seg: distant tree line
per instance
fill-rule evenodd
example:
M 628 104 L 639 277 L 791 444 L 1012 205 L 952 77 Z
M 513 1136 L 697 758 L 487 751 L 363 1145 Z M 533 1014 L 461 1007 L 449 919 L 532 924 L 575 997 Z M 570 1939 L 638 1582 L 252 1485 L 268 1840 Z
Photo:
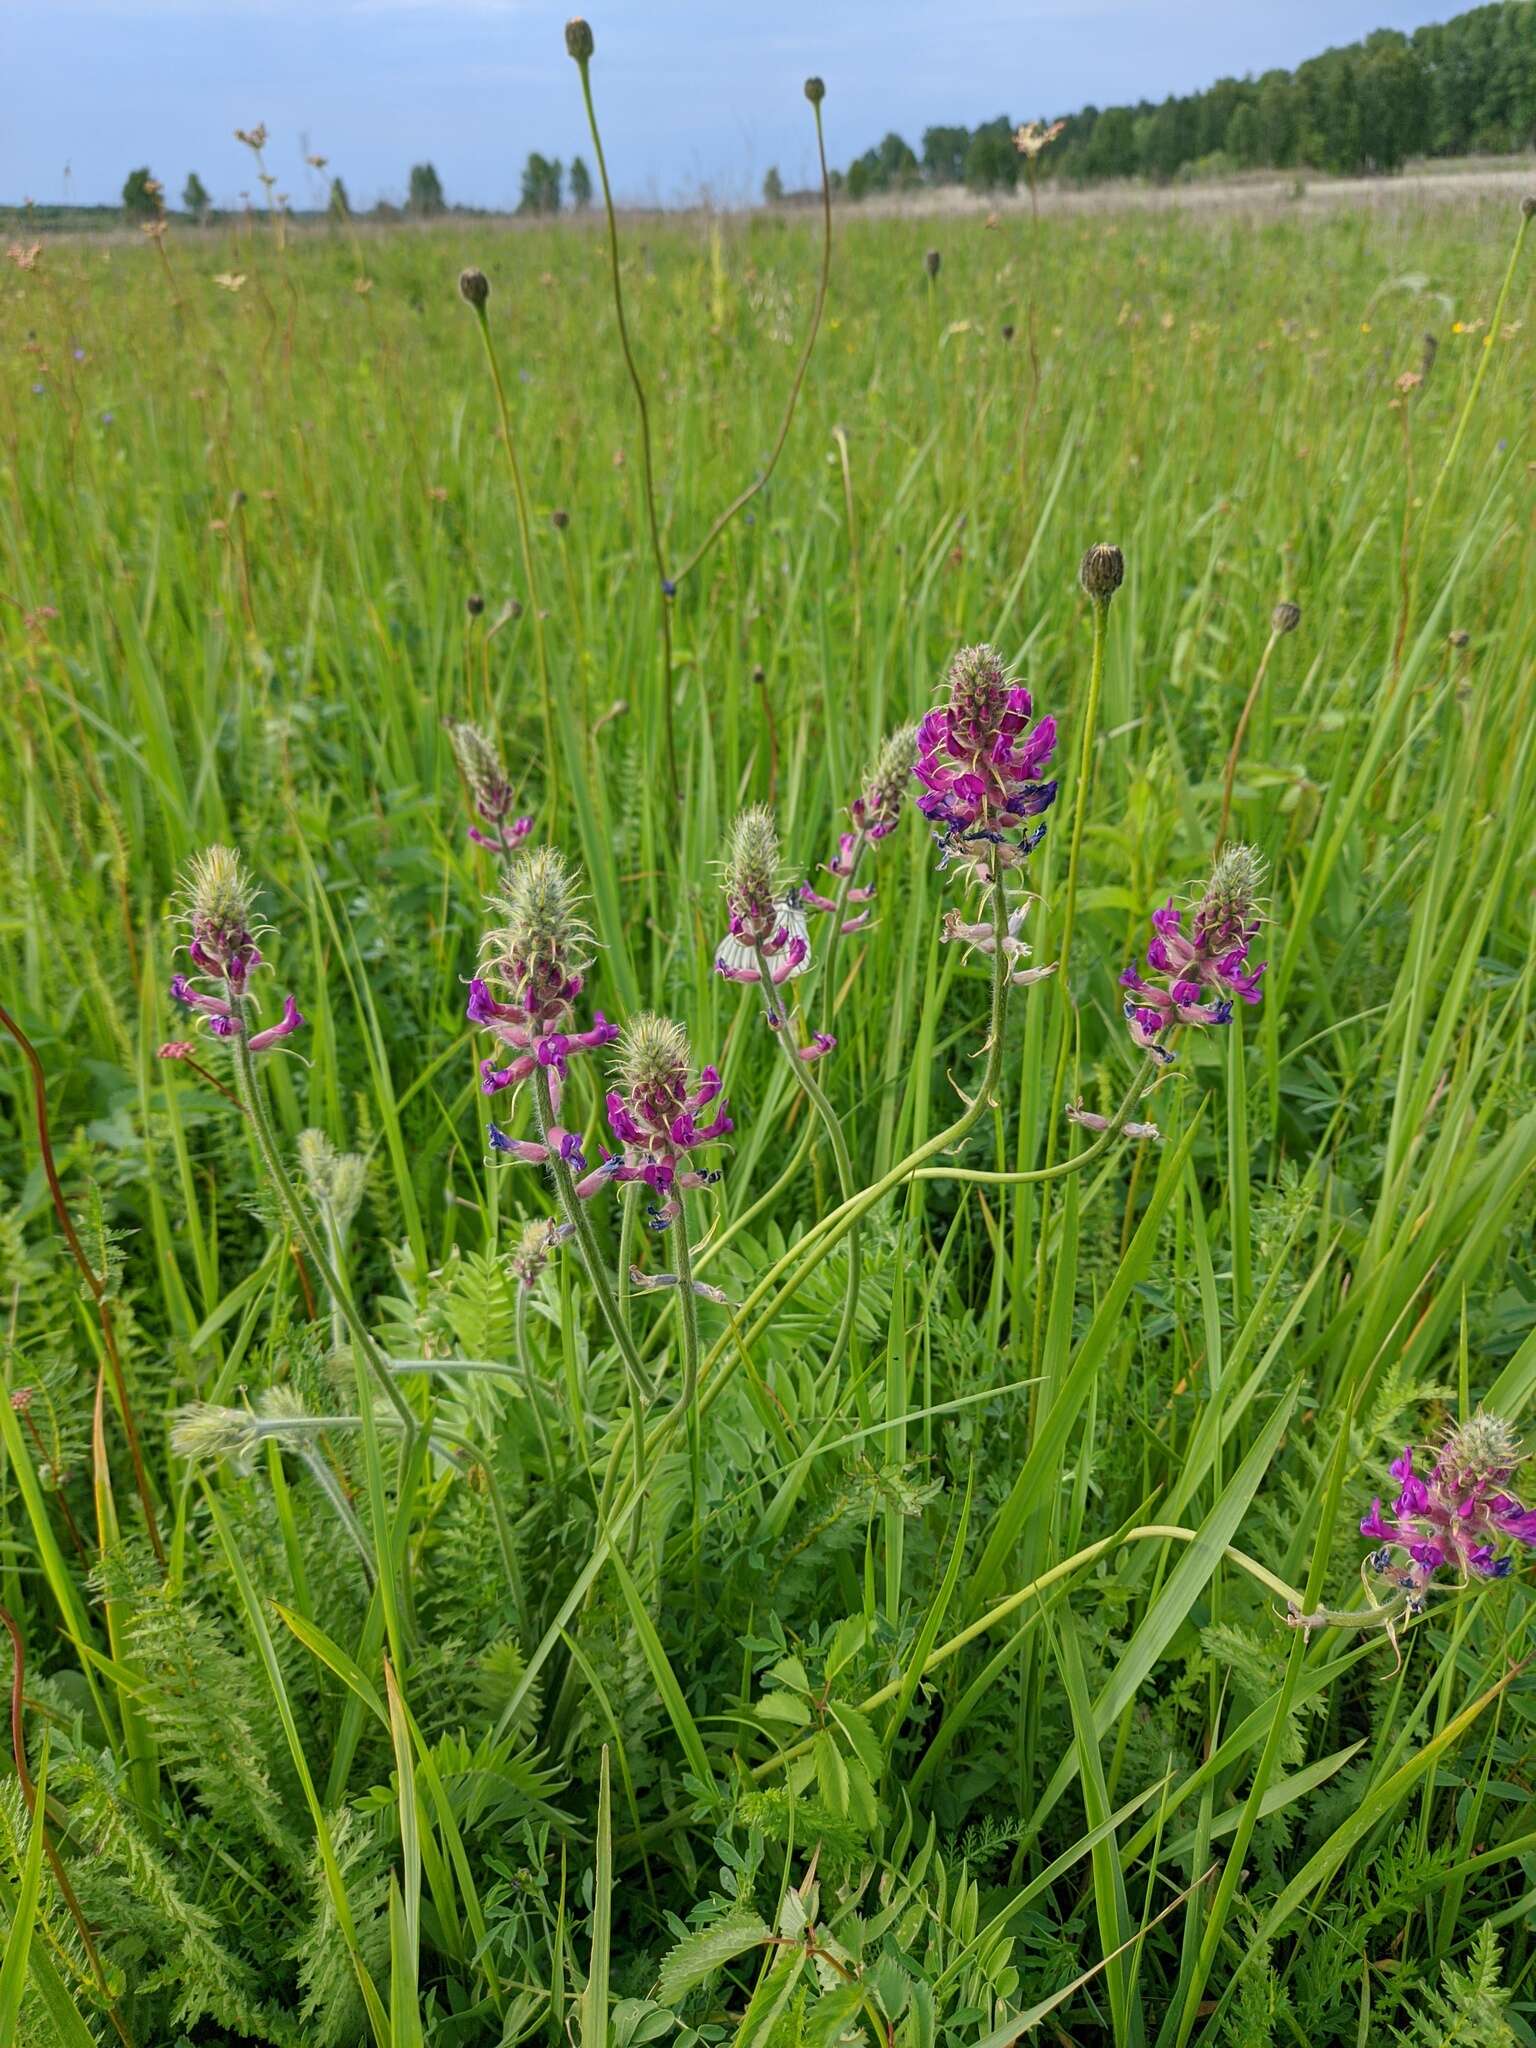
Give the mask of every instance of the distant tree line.
M 1389 29 L 1308 60 L 1292 71 L 1271 70 L 1254 79 L 1223 79 L 1199 93 L 1100 109 L 1091 105 L 1065 118 L 1060 134 L 1038 160 L 1040 177 L 1077 182 L 1138 176 L 1160 181 L 1229 169 L 1308 168 L 1344 174 L 1394 172 L 1409 158 L 1510 152 L 1536 147 L 1536 0 L 1500 0 L 1408 34 Z M 956 125 L 925 129 L 919 154 L 894 131 L 853 162 L 838 180 L 849 198 L 925 185 L 966 184 L 979 191 L 1013 186 L 1024 172 L 1009 119 L 1001 116 L 974 129 Z

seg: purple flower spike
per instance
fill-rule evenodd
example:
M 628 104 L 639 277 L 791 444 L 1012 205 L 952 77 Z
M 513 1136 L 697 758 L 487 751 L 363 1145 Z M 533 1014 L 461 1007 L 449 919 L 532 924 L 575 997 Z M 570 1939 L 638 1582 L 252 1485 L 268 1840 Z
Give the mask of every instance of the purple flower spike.
M 1152 914 L 1153 935 L 1147 947 L 1147 975 L 1134 962 L 1121 973 L 1120 982 L 1136 998 L 1125 1003 L 1125 1016 L 1133 1041 L 1164 1064 L 1173 1055 L 1160 1040 L 1173 1026 L 1216 1027 L 1230 1023 L 1235 999 L 1257 1005 L 1264 965 L 1248 968 L 1249 950 L 1263 923 L 1257 900 L 1263 865 L 1251 849 L 1239 846 L 1224 850 L 1191 913 L 1188 933 L 1172 899 Z
M 628 1023 L 620 1039 L 619 1078 L 623 1086 L 609 1092 L 605 1104 L 610 1128 L 623 1149 L 622 1158 L 605 1164 L 613 1181 L 642 1184 L 672 1198 L 652 1215 L 653 1228 L 664 1228 L 682 1212 L 674 1190 L 707 1185 L 713 1177 L 691 1167 L 688 1156 L 702 1146 L 720 1141 L 733 1130 L 716 1068 L 704 1067 L 695 1086 L 689 1087 L 691 1056 L 686 1036 L 678 1025 L 654 1014 L 642 1013 Z M 709 1123 L 699 1124 L 698 1112 L 716 1102 L 719 1106 Z
M 1029 729 L 1033 707 L 1029 691 L 1009 678 L 1002 658 L 985 644 L 961 649 L 949 668 L 947 704 L 928 713 L 918 728 L 913 772 L 922 787 L 917 806 L 930 820 L 943 851 L 941 866 L 956 860 L 976 881 L 986 882 L 996 869 L 1018 866 L 1038 841 L 1038 832 L 1023 835 L 1016 841 L 1010 836 L 1023 819 L 1043 813 L 1056 800 L 1057 784 L 1038 780 L 1056 747 L 1056 721 L 1048 717 Z
M 1525 1456 L 1512 1428 L 1499 1418 L 1480 1413 L 1450 1434 L 1426 1477 L 1416 1472 L 1411 1445 L 1388 1467 L 1400 1490 L 1389 1515 L 1377 1497 L 1360 1524 L 1361 1534 L 1384 1547 L 1367 1562 L 1407 1592 L 1410 1612 L 1417 1611 L 1433 1578 L 1450 1571 L 1458 1584 L 1509 1575 L 1512 1559 L 1498 1550 L 1507 1540 L 1536 1547 L 1536 1513 L 1528 1513 L 1503 1487 Z

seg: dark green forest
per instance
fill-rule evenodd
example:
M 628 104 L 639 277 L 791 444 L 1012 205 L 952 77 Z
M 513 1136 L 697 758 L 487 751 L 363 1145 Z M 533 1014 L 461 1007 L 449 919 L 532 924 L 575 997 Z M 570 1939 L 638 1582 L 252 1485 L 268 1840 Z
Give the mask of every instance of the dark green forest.
M 1499 0 L 1409 34 L 1386 29 L 1303 62 L 1294 71 L 1271 70 L 1257 77 L 1220 79 L 1204 91 L 1134 105 L 1088 106 L 1065 117 L 1060 134 L 1036 160 L 1037 176 L 1076 183 L 1135 176 L 1160 181 L 1267 167 L 1346 174 L 1392 173 L 1410 159 L 1511 152 L 1536 147 L 1536 0 Z M 923 131 L 920 152 L 894 132 L 854 161 L 842 178 L 847 197 L 918 186 L 964 183 L 982 191 L 1014 186 L 1028 169 L 1012 141 L 1016 122 L 1002 114 L 977 126 L 937 125 Z

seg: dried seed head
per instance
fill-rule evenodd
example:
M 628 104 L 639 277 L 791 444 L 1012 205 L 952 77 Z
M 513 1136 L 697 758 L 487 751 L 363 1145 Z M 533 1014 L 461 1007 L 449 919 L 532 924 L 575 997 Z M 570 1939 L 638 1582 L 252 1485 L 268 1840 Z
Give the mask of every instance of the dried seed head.
M 940 271 L 942 259 L 940 250 L 931 247 L 926 253 L 924 258 L 926 273 L 931 278 L 936 278 Z
M 614 1068 L 626 1093 L 645 1105 L 659 1097 L 680 1100 L 686 1094 L 691 1052 L 684 1028 L 669 1018 L 645 1011 L 632 1018 L 622 1029 Z
M 826 88 L 821 78 L 813 76 L 806 79 L 803 90 L 806 98 L 813 106 L 819 106 L 825 97 Z
M 1124 574 L 1124 559 L 1120 549 L 1110 544 L 1100 543 L 1089 548 L 1082 558 L 1079 574 L 1080 586 L 1094 603 L 1106 606 L 1122 583 Z
M 1276 635 L 1286 635 L 1296 630 L 1301 620 L 1301 609 L 1294 602 L 1282 601 L 1275 605 L 1271 617 L 1272 629 Z
M 1482 1481 L 1506 1478 L 1525 1457 L 1525 1451 L 1515 1430 L 1504 1419 L 1480 1411 L 1470 1421 L 1451 1431 L 1440 1454 L 1440 1464 L 1459 1480 L 1472 1484 Z
M 582 17 L 574 17 L 567 22 L 565 29 L 565 42 L 569 56 L 579 64 L 584 64 L 590 60 L 594 52 L 594 37 L 589 24 Z
M 565 982 L 583 973 L 591 961 L 593 937 L 580 909 L 584 900 L 563 855 L 553 848 L 542 848 L 520 855 L 505 869 L 499 893 L 491 900 L 502 916 L 502 925 L 487 934 L 482 947 L 487 970 L 521 994 L 532 975 L 545 984 L 556 974 Z
M 1448 636 L 1448 642 L 1451 647 L 1458 650 L 1463 649 L 1470 644 L 1470 633 L 1463 629 L 1455 629 Z
M 325 1134 L 315 1129 L 306 1129 L 299 1137 L 296 1148 L 300 1168 L 313 1199 L 328 1212 L 337 1229 L 344 1232 L 353 1220 L 366 1190 L 367 1162 L 360 1154 L 338 1153 Z
M 485 611 L 485 599 L 478 593 L 471 593 L 466 599 L 466 611 L 470 617 L 479 617 Z
M 483 310 L 489 298 L 489 284 L 484 272 L 475 267 L 467 267 L 460 272 L 458 287 L 462 298 L 474 309 Z
M 1524 218 L 1529 219 L 1536 216 L 1536 195 L 1527 195 L 1521 201 L 1521 211 Z
M 568 527 L 570 518 L 569 512 L 563 508 L 557 508 L 551 512 L 551 523 L 555 530 L 562 531 Z
M 730 827 L 723 866 L 723 889 L 734 914 L 752 917 L 771 916 L 779 879 L 780 847 L 772 812 L 765 806 L 753 806 L 740 813 Z
M 255 888 L 238 851 L 217 844 L 192 857 L 183 878 L 177 914 L 188 933 L 188 952 L 199 970 L 240 982 L 261 959 L 253 937 Z

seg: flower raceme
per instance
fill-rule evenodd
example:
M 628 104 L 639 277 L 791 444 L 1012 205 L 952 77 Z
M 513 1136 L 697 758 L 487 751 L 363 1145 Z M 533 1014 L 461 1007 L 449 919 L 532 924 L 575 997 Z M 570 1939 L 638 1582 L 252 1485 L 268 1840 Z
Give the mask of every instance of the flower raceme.
M 482 941 L 481 974 L 471 981 L 466 1015 L 513 1055 L 504 1067 L 488 1057 L 480 1065 L 482 1092 L 490 1096 L 529 1079 L 540 1068 L 548 1075 L 552 1117 L 548 1143 L 510 1139 L 493 1123 L 489 1130 L 493 1150 L 531 1162 L 545 1162 L 552 1152 L 574 1168 L 585 1166 L 578 1138 L 558 1125 L 560 1096 L 569 1058 L 612 1042 L 619 1034 L 599 1010 L 586 1030 L 575 1028 L 573 1009 L 591 960 L 592 935 L 581 914 L 581 898 L 574 878 L 557 850 L 545 848 L 518 856 L 507 869 L 494 905 L 504 919 Z
M 774 987 L 808 970 L 811 958 L 799 888 L 782 887 L 780 845 L 772 814 L 765 806 L 754 806 L 739 814 L 729 831 L 721 873 L 728 917 L 728 932 L 716 948 L 715 971 L 736 983 L 758 984 L 766 978 Z
M 1123 1011 L 1133 1041 L 1164 1065 L 1175 1057 L 1161 1038 L 1174 1024 L 1223 1025 L 1231 1021 L 1235 998 L 1255 1006 L 1260 1001 L 1264 963 L 1250 970 L 1247 956 L 1262 923 L 1257 893 L 1263 876 L 1262 861 L 1250 848 L 1239 846 L 1226 849 L 1218 858 L 1203 892 L 1189 912 L 1189 928 L 1172 898 L 1152 915 L 1153 935 L 1147 951 L 1148 978 L 1135 962 L 1120 974 L 1121 985 L 1129 991 Z
M 914 762 L 917 727 L 909 724 L 888 734 L 866 772 L 863 788 L 848 807 L 851 829 L 840 834 L 837 851 L 823 870 L 835 879 L 836 893 L 832 897 L 821 893 L 808 883 L 800 890 L 800 901 L 818 912 L 833 915 L 850 905 L 863 906 L 853 917 L 844 918 L 838 929 L 843 936 L 864 928 L 871 916 L 867 907 L 875 893 L 873 886 L 855 886 L 852 881 L 866 845 L 877 843 L 896 829 Z
M 516 798 L 493 741 L 481 728 L 467 721 L 448 724 L 449 738 L 474 809 L 486 830 L 472 823 L 467 829 L 469 839 L 477 844 L 502 853 L 513 852 L 532 830 L 532 818 L 512 815 Z
M 649 1212 L 653 1227 L 663 1229 L 681 1214 L 681 1191 L 711 1184 L 719 1178 L 718 1171 L 698 1169 L 688 1162 L 693 1151 L 727 1137 L 734 1127 L 722 1094 L 720 1074 L 712 1065 L 700 1069 L 696 1085 L 690 1086 L 691 1052 L 685 1032 L 673 1020 L 643 1012 L 628 1023 L 621 1034 L 616 1066 L 620 1087 L 607 1093 L 606 1108 L 610 1128 L 623 1149 L 621 1160 L 609 1163 L 612 1180 L 642 1184 L 665 1199 Z M 700 1122 L 703 1112 L 714 1105 L 714 1115 Z
M 941 867 L 955 859 L 983 880 L 997 867 L 1018 866 L 1043 836 L 1044 823 L 1013 840 L 1008 835 L 1048 809 L 1057 796 L 1057 783 L 1040 779 L 1055 750 L 1056 722 L 1049 716 L 1030 726 L 1033 704 L 1028 689 L 1012 680 L 995 648 L 981 644 L 961 649 L 948 669 L 948 702 L 925 715 L 917 730 L 914 773 L 924 788 L 917 805 L 934 826 L 942 850 Z
M 1528 1509 L 1504 1489 L 1526 1454 L 1510 1426 L 1499 1418 L 1480 1414 L 1451 1433 L 1425 1475 L 1416 1472 L 1414 1449 L 1409 1445 L 1388 1469 L 1400 1487 L 1389 1513 L 1375 1497 L 1360 1524 L 1361 1533 L 1381 1545 L 1368 1561 L 1375 1571 L 1388 1574 L 1416 1604 L 1439 1573 L 1452 1573 L 1458 1583 L 1508 1576 L 1513 1560 L 1497 1548 L 1505 1540 L 1536 1547 L 1536 1510 Z
M 185 949 L 195 974 L 176 973 L 169 984 L 172 998 L 193 1011 L 215 1037 L 232 1038 L 249 1032 L 245 1009 L 253 973 L 265 963 L 256 940 L 254 886 L 238 852 L 217 845 L 192 858 L 182 887 L 176 916 L 187 933 Z M 264 1052 L 299 1030 L 305 1022 L 291 993 L 285 997 L 279 1022 L 248 1034 L 247 1047 L 253 1053 Z

